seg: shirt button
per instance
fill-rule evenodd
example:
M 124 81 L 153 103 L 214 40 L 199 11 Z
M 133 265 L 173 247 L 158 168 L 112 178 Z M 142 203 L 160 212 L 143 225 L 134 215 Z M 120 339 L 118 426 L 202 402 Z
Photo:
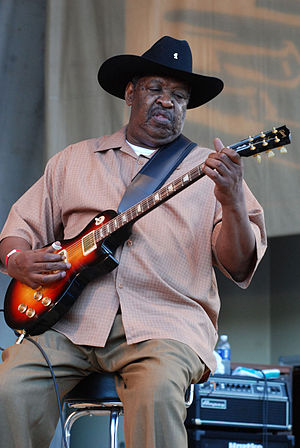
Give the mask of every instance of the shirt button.
M 118 286 L 121 290 L 123 288 L 123 284 L 121 283 L 120 282 Z
M 127 246 L 129 246 L 129 247 L 133 245 L 133 241 L 132 240 L 128 240 L 127 242 Z
M 139 159 L 138 162 L 139 165 L 143 165 L 144 163 L 145 162 L 141 159 Z

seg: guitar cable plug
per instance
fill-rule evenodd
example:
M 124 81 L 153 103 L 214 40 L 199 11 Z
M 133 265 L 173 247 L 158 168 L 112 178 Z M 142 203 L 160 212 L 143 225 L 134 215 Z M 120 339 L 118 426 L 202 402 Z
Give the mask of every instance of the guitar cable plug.
M 26 336 L 26 331 L 24 330 L 22 330 L 21 333 L 17 331 L 14 331 L 15 335 L 18 336 L 16 342 L 14 343 L 18 345 L 21 344 L 23 340 Z

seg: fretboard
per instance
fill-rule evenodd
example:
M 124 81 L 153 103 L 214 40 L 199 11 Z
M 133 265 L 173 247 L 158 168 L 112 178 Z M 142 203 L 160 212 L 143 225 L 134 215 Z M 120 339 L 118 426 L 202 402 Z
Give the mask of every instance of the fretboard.
M 196 181 L 205 176 L 205 174 L 202 170 L 203 162 L 183 175 L 177 178 L 172 182 L 168 183 L 152 194 L 115 217 L 93 232 L 91 236 L 87 235 L 85 238 L 91 237 L 90 244 L 92 247 L 103 239 L 109 236 L 119 229 L 134 222 L 158 206 L 189 186 Z M 290 131 L 284 124 L 283 126 L 261 133 L 252 137 L 251 136 L 228 147 L 236 151 L 242 157 L 257 156 L 262 152 L 269 151 L 273 148 L 282 147 L 282 145 L 290 143 Z
M 181 176 L 161 188 L 152 194 L 115 217 L 95 231 L 95 239 L 97 243 L 119 229 L 129 224 L 133 224 L 137 220 L 158 206 L 186 188 L 205 175 L 201 169 L 202 163 Z

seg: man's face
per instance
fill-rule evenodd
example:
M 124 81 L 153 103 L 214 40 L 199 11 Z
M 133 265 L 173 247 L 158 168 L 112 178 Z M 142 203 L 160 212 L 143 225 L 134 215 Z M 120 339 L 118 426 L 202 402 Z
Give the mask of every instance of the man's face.
M 151 148 L 156 148 L 172 141 L 181 134 L 183 128 L 186 110 L 189 99 L 189 90 L 187 85 L 182 81 L 167 77 L 159 76 L 147 76 L 139 79 L 135 87 L 131 81 L 127 86 L 125 93 L 125 98 L 127 105 L 131 106 L 131 113 L 127 131 L 127 137 L 128 141 L 139 146 Z

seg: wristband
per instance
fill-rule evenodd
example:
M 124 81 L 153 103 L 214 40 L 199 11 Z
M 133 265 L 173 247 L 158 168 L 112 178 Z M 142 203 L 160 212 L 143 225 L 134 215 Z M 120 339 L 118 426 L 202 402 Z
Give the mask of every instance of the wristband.
M 11 250 L 6 256 L 5 261 L 5 267 L 7 268 L 8 261 L 9 257 L 15 253 L 20 252 L 20 253 L 23 252 L 22 250 L 15 249 Z

